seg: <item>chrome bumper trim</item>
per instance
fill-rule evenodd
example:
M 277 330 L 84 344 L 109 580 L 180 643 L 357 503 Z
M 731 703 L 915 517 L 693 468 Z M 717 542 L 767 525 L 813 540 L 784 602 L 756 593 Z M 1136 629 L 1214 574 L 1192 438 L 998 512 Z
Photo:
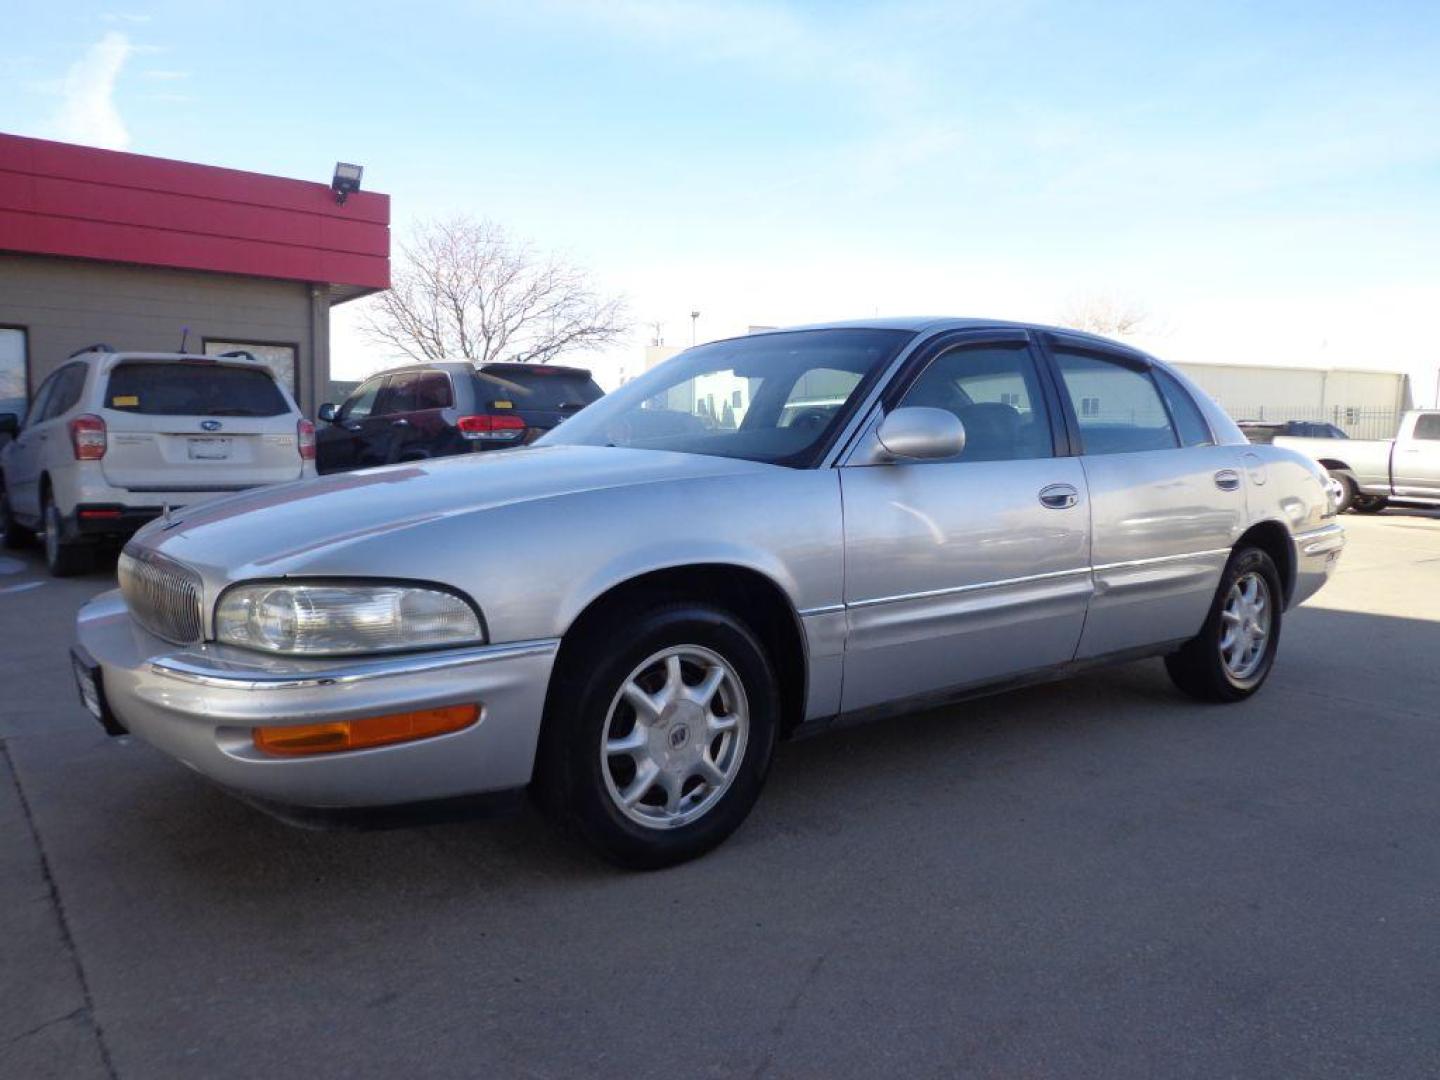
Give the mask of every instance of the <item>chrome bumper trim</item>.
M 390 677 L 430 673 L 461 667 L 551 653 L 558 649 L 560 639 L 544 639 L 367 660 L 329 668 L 267 668 L 218 661 L 212 657 L 190 653 L 155 658 L 147 665 L 152 673 L 191 684 L 233 690 L 293 690 L 355 683 Z
M 1306 533 L 1298 535 L 1296 539 L 1304 556 L 1314 556 L 1340 550 L 1345 546 L 1345 535 L 1343 526 L 1337 523 Z

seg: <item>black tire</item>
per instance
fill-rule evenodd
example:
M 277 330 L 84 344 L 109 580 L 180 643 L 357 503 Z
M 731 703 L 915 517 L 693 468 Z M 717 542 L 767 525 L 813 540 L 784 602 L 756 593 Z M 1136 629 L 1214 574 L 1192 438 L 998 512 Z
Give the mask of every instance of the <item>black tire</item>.
M 1199 634 L 1176 652 L 1164 658 L 1167 670 L 1176 687 L 1198 700 L 1219 703 L 1234 703 L 1248 698 L 1260 689 L 1272 669 L 1278 647 L 1283 617 L 1283 586 L 1273 560 L 1260 548 L 1246 546 L 1236 549 L 1229 559 L 1205 622 Z M 1221 652 L 1226 623 L 1225 610 L 1236 583 L 1253 574 L 1262 579 L 1268 591 L 1269 627 L 1257 667 L 1238 678 L 1225 661 Z
M 1342 470 L 1335 470 L 1330 472 L 1331 477 L 1339 483 L 1342 489 L 1342 493 L 1336 508 L 1336 514 L 1343 514 L 1353 506 L 1358 492 L 1358 486 L 1353 476 L 1350 472 Z
M 1387 508 L 1389 500 L 1386 496 L 1367 494 L 1357 490 L 1356 494 L 1351 506 L 1352 511 L 1363 514 L 1376 514 Z
M 768 770 L 779 725 L 780 702 L 776 678 L 761 643 L 747 626 L 728 611 L 705 603 L 672 603 L 616 611 L 590 624 L 579 640 L 567 642 L 552 683 L 539 747 L 534 792 L 544 810 L 561 828 L 577 836 L 612 863 L 631 869 L 656 869 L 684 862 L 707 852 L 727 838 L 746 818 L 758 797 Z M 611 793 L 615 758 L 604 759 L 600 752 L 613 704 L 633 673 L 658 653 L 682 646 L 699 647 L 721 657 L 738 678 L 749 711 L 748 730 L 732 777 L 712 805 L 694 820 L 665 829 L 638 823 L 624 813 Z
M 75 576 L 89 571 L 94 565 L 94 550 L 89 544 L 67 539 L 65 524 L 57 506 L 47 492 L 42 503 L 43 522 L 45 526 L 44 551 L 47 567 L 51 575 L 58 578 Z
M 6 549 L 17 550 L 27 548 L 33 545 L 35 538 L 34 532 L 16 521 L 10 509 L 8 497 L 4 492 L 0 492 L 0 531 L 3 531 L 3 545 Z

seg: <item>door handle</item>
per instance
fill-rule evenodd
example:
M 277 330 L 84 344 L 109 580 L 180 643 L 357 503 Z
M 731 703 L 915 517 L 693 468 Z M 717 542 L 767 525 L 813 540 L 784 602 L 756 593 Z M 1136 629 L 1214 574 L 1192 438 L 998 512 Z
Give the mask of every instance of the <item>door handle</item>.
M 352 432 L 357 432 L 362 430 L 363 425 L 358 422 L 348 422 L 343 424 L 345 429 Z
M 411 426 L 409 420 L 404 418 L 400 418 L 391 422 L 391 426 L 402 428 Z
M 1220 489 L 1226 491 L 1234 491 L 1240 488 L 1240 474 L 1234 469 L 1222 469 L 1214 474 L 1214 483 Z
M 1039 493 L 1039 500 L 1043 506 L 1053 509 L 1064 509 L 1073 507 L 1079 502 L 1079 495 L 1077 489 L 1069 484 L 1053 484 L 1042 489 Z

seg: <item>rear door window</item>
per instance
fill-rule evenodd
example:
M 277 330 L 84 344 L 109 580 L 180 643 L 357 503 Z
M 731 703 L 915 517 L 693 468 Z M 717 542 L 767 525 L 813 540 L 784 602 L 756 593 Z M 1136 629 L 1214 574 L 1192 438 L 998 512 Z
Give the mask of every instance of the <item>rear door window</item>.
M 60 372 L 56 371 L 44 380 L 36 394 L 32 400 L 23 425 L 29 427 L 42 421 L 53 392 L 60 377 Z
M 1156 384 L 1148 370 L 1134 368 L 1120 361 L 1058 346 L 1055 357 L 1079 425 L 1085 454 L 1104 454 L 1138 452 L 1178 448 L 1180 443 Z
M 71 364 L 61 368 L 56 374 L 54 383 L 40 420 L 48 420 L 61 416 L 73 409 L 79 401 L 86 377 L 86 367 L 82 364 Z
M 443 371 L 420 372 L 415 378 L 413 407 L 416 411 L 449 408 L 453 403 L 450 380 Z
M 1414 438 L 1424 440 L 1440 440 L 1440 413 L 1432 413 L 1418 416 L 1414 431 Z
M 155 416 L 231 416 L 266 417 L 282 415 L 289 411 L 289 407 L 268 370 L 196 362 L 132 361 L 118 365 L 110 374 L 104 401 L 105 408 L 127 413 Z
M 417 374 L 412 372 L 404 372 L 390 376 L 379 396 L 373 415 L 389 415 L 414 411 L 415 393 Z

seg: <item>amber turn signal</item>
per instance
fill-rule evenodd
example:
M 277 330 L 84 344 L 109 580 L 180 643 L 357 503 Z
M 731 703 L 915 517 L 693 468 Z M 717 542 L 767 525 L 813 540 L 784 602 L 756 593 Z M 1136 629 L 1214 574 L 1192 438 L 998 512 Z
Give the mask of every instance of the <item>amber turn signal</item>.
M 461 730 L 475 723 L 479 719 L 480 706 L 469 704 L 354 720 L 286 726 L 253 728 L 253 742 L 256 748 L 266 753 L 287 756 L 319 754 L 366 748 L 422 739 Z

